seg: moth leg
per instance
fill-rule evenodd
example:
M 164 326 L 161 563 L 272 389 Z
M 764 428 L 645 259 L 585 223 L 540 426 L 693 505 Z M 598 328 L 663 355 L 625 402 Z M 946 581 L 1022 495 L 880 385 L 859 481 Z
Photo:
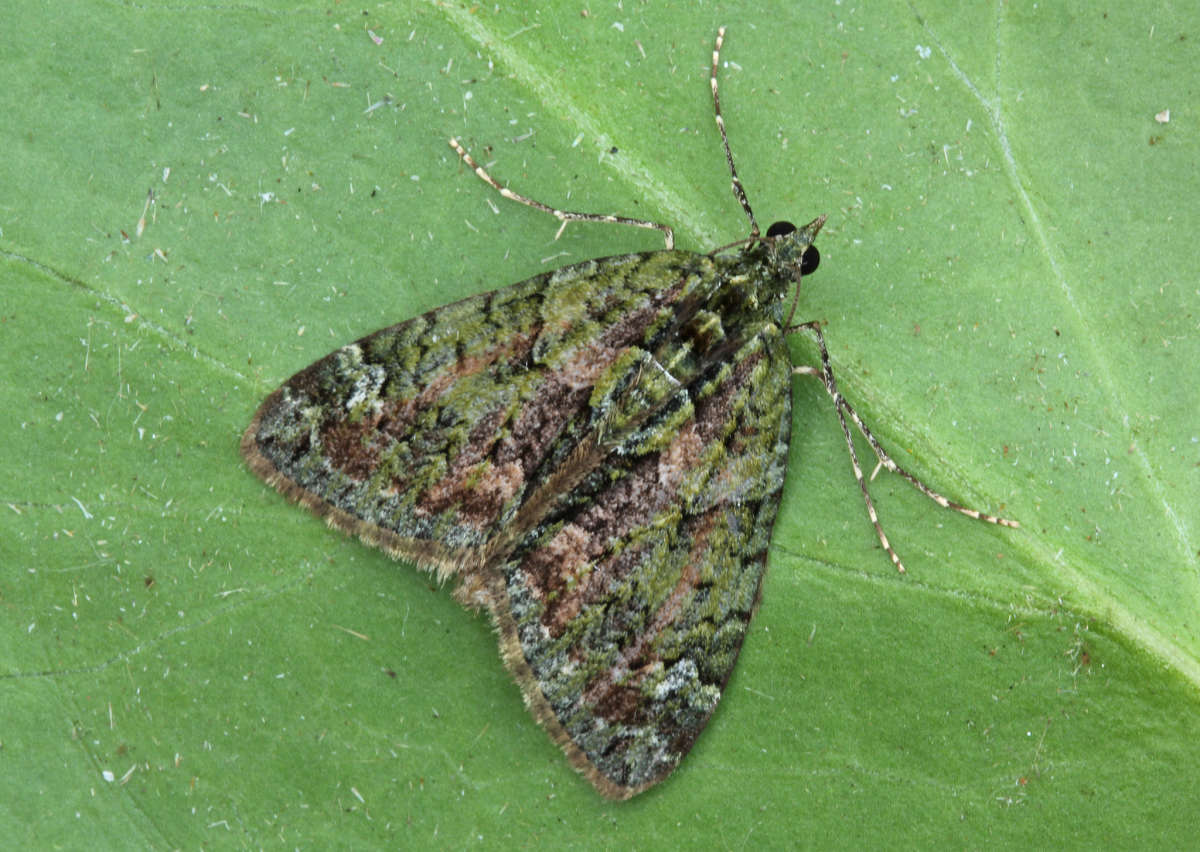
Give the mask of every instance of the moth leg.
M 476 175 L 496 190 L 503 197 L 550 214 L 562 222 L 555 236 L 555 240 L 561 235 L 568 222 L 579 221 L 618 224 L 657 230 L 663 233 L 667 251 L 674 248 L 673 232 L 670 226 L 642 220 L 612 215 L 575 212 L 558 209 L 521 195 L 495 181 L 482 166 L 478 165 L 455 138 L 450 138 L 448 143 L 457 153 L 464 163 L 474 171 Z
M 869 517 L 886 552 L 902 574 L 905 570 L 901 561 L 889 542 L 879 522 L 869 491 L 866 478 L 859 463 L 852 436 L 846 418 L 851 420 L 870 445 L 878 461 L 870 477 L 872 481 L 881 467 L 902 477 L 941 507 L 954 510 L 978 520 L 1013 528 L 1020 527 L 1018 522 L 981 512 L 948 499 L 902 468 L 890 457 L 867 426 L 837 388 L 824 338 L 817 321 L 794 326 L 791 330 L 810 330 L 818 343 L 822 365 L 820 370 L 810 366 L 793 367 L 793 373 L 814 376 L 820 379 L 832 399 L 845 437 L 855 476 L 863 496 Z

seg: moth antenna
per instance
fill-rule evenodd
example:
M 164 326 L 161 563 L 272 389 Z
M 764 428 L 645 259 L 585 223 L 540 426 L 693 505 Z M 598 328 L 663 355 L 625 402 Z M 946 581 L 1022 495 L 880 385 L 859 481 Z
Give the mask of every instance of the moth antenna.
M 519 194 L 495 181 L 481 165 L 477 164 L 456 138 L 450 138 L 448 143 L 468 167 L 472 169 L 478 177 L 495 189 L 502 197 L 550 214 L 562 223 L 555 236 L 555 240 L 560 236 L 568 222 L 581 221 L 618 224 L 660 231 L 664 236 L 667 251 L 674 248 L 674 236 L 670 226 L 648 221 L 612 215 L 567 211 L 555 208 Z
M 720 135 L 731 175 L 733 192 L 749 219 L 751 226 L 751 237 L 759 236 L 760 230 L 735 167 L 730 147 L 728 142 L 718 94 L 718 70 L 719 56 L 726 29 L 723 25 L 718 31 L 712 57 L 711 78 L 711 85 L 715 114 L 715 119 Z

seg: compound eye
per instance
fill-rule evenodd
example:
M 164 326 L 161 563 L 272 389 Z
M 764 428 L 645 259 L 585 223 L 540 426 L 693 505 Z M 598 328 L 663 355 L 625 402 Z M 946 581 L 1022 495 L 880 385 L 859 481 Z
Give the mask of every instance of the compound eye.
M 801 259 L 801 275 L 806 276 L 811 274 L 819 267 L 820 257 L 819 252 L 814 245 L 810 245 L 805 251 Z
M 766 235 L 768 238 L 783 236 L 795 232 L 797 229 L 795 225 L 789 222 L 783 221 L 772 223 L 767 230 Z

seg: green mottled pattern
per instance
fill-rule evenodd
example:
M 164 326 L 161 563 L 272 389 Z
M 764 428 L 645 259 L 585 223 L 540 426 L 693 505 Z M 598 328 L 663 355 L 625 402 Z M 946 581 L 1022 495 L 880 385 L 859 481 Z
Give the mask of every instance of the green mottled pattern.
M 715 257 L 674 250 L 579 263 L 431 311 L 342 348 L 292 377 L 264 403 L 244 440 L 243 450 L 258 472 L 341 527 L 458 580 L 460 598 L 493 612 L 506 658 L 535 713 L 604 793 L 625 796 L 666 777 L 708 721 L 732 670 L 757 598 L 784 477 L 790 424 L 790 361 L 782 328 L 783 301 L 795 285 L 793 266 L 820 224 L 787 240 L 755 241 L 737 253 Z
M 525 656 L 542 691 L 567 733 L 604 775 L 623 786 L 638 788 L 668 775 L 704 727 L 732 671 L 757 599 L 784 476 L 790 423 L 790 362 L 778 331 L 766 329 L 745 341 L 730 361 L 716 366 L 686 388 L 685 419 L 666 409 L 649 426 L 661 447 L 608 459 L 601 475 L 584 481 L 568 500 L 527 534 L 502 568 Z M 684 469 L 672 470 L 674 457 L 694 454 Z
M 726 366 L 734 359 L 727 340 L 713 338 L 722 322 L 745 337 L 756 337 L 764 325 L 779 329 L 754 302 L 741 315 L 709 314 L 691 341 L 680 336 L 702 305 L 756 298 L 749 284 L 735 285 L 715 273 L 730 269 L 730 261 L 682 252 L 658 252 L 591 261 L 540 275 L 504 289 L 475 296 L 377 332 L 320 360 L 285 383 L 275 404 L 262 412 L 257 446 L 287 477 L 365 520 L 404 537 L 439 542 L 451 551 L 479 548 L 511 519 L 530 490 L 558 466 L 582 437 L 594 431 L 606 442 L 647 440 L 646 429 L 636 427 L 637 410 L 686 405 L 686 386 L 714 355 Z

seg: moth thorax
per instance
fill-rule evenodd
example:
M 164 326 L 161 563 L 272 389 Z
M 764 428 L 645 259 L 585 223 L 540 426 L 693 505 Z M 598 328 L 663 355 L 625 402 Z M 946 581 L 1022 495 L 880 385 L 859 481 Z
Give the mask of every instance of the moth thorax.
M 705 352 L 710 350 L 724 341 L 726 336 L 724 326 L 720 315 L 713 311 L 706 309 L 702 309 L 697 311 L 686 327 L 686 334 L 693 341 L 696 351 Z

